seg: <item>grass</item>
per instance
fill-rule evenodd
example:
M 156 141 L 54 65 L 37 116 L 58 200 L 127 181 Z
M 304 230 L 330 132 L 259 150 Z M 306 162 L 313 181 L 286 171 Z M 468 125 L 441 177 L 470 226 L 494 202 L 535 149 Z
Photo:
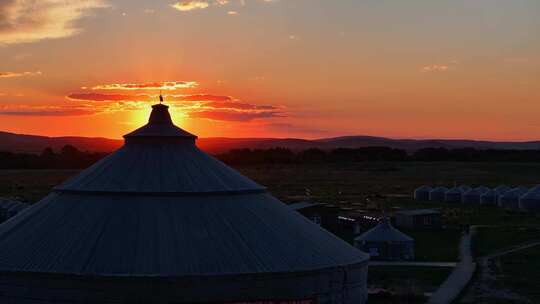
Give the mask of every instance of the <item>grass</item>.
M 533 241 L 540 241 L 540 228 L 522 227 L 479 227 L 473 241 L 473 251 L 475 256 L 478 257 L 494 253 L 503 249 Z M 540 255 L 536 258 L 540 260 Z
M 435 291 L 446 279 L 449 276 L 452 269 L 451 267 L 434 267 L 412 266 L 369 266 L 368 284 L 369 288 L 381 288 L 400 293 L 417 294 L 422 294 Z
M 501 281 L 505 288 L 512 290 L 517 293 L 526 297 L 533 303 L 540 303 L 540 290 L 539 286 L 540 278 L 540 246 L 537 246 L 530 248 L 503 256 L 499 258 L 501 273 L 497 274 L 501 277 Z
M 33 203 L 47 195 L 52 189 L 55 186 L 77 173 L 77 170 L 0 170 L 0 197 L 10 197 Z
M 443 230 L 403 230 L 404 233 L 415 239 L 415 260 L 420 261 L 454 262 L 458 260 L 459 255 L 459 251 L 458 247 L 462 233 L 460 229 L 445 229 Z

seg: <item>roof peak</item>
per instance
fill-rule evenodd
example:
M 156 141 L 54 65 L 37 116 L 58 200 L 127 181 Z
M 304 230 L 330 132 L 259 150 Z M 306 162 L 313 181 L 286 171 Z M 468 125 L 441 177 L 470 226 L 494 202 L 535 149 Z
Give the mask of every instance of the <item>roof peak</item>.
M 152 110 L 147 124 L 128 134 L 124 135 L 125 139 L 132 138 L 171 138 L 190 139 L 194 140 L 198 137 L 174 125 L 169 110 L 169 106 L 162 103 L 152 105 Z M 160 94 L 160 102 L 164 99 Z

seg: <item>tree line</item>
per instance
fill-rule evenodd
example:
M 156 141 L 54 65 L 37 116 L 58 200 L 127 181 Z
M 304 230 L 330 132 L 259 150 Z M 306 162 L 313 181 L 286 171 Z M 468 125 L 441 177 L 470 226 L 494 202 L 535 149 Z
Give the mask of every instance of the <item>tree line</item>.
M 342 163 L 384 161 L 388 162 L 399 161 L 420 161 L 424 162 L 445 161 L 474 162 L 540 162 L 540 150 L 498 150 L 494 149 L 482 150 L 471 148 L 452 149 L 440 148 L 428 148 L 420 149 L 412 153 L 408 153 L 404 150 L 386 147 L 364 147 L 362 148 L 339 148 L 327 150 L 314 148 L 297 151 L 285 148 L 255 149 L 233 149 L 225 153 L 214 155 L 219 159 L 226 163 L 234 165 L 240 164 L 307 163 Z M 84 169 L 109 154 L 96 152 L 81 151 L 69 144 L 56 152 L 50 148 L 46 148 L 39 154 L 4 152 L 0 152 L 0 169 Z
M 70 145 L 66 145 L 56 152 L 50 147 L 46 148 L 39 154 L 4 152 L 0 152 L 0 169 L 82 169 L 88 167 L 108 154 L 107 153 L 91 152 L 78 150 L 76 147 Z
M 310 163 L 333 162 L 338 163 L 355 162 L 378 161 L 419 161 L 423 162 L 444 161 L 475 162 L 540 162 L 540 150 L 502 150 L 492 149 L 480 150 L 472 148 L 446 149 L 448 148 L 423 148 L 409 154 L 406 150 L 385 147 L 365 147 L 361 148 L 339 148 L 328 150 L 316 149 L 316 148 L 299 151 L 293 151 L 289 149 L 282 148 L 262 149 L 234 149 L 222 154 L 216 156 L 226 163 L 234 164 L 267 163 Z

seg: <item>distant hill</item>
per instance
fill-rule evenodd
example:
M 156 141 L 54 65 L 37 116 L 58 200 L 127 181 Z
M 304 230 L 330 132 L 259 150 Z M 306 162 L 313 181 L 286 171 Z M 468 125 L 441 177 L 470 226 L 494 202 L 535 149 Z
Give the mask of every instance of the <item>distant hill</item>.
M 365 136 L 345 136 L 340 137 L 311 140 L 292 138 L 281 139 L 273 138 L 202 138 L 197 141 L 198 147 L 210 153 L 219 153 L 234 149 L 248 148 L 255 149 L 266 149 L 276 147 L 288 148 L 294 150 L 301 150 L 311 148 L 331 149 L 336 148 L 355 148 L 371 146 L 382 146 L 412 151 L 424 148 L 431 148 L 442 147 L 450 149 L 457 148 L 496 149 L 540 150 L 540 141 L 518 142 L 501 142 L 466 140 L 455 140 L 433 139 L 420 140 L 410 139 L 393 139 L 381 137 Z M 83 151 L 110 152 L 120 147 L 124 141 L 115 139 L 82 137 L 52 137 L 16 134 L 5 132 L 0 132 L 0 151 L 39 153 L 47 146 L 57 150 L 68 144 L 72 145 Z
M 74 146 L 81 150 L 100 152 L 107 152 L 115 150 L 122 145 L 123 141 L 104 138 L 78 137 L 52 137 L 16 134 L 5 132 L 0 132 L 0 151 L 22 152 L 31 153 L 40 153 L 45 147 L 50 147 L 57 151 L 67 144 Z

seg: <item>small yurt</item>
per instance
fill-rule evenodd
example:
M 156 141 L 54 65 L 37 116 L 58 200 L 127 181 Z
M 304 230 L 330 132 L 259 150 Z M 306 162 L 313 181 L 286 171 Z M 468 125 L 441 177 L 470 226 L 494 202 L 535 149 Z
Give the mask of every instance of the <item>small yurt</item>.
M 462 198 L 462 202 L 466 204 L 477 205 L 479 205 L 481 200 L 481 196 L 485 193 L 489 191 L 490 189 L 486 187 L 479 187 L 472 189 L 464 193 Z
M 429 196 L 429 201 L 438 202 L 443 202 L 445 197 L 445 193 L 448 191 L 448 188 L 440 186 L 435 188 L 434 188 L 430 191 Z
M 450 189 L 445 193 L 445 197 L 444 201 L 447 202 L 461 202 L 463 193 L 460 187 L 455 187 Z
M 354 242 L 356 247 L 369 254 L 372 260 L 401 261 L 414 259 L 414 239 L 401 232 L 392 226 L 388 218 L 383 218 L 377 226 L 355 238 Z
M 417 201 L 429 201 L 429 196 L 430 192 L 432 189 L 432 187 L 425 185 L 423 185 L 415 190 L 414 193 L 414 200 Z
M 512 210 L 518 210 L 519 208 L 519 201 L 520 199 L 527 191 L 522 188 L 524 187 L 517 187 L 499 196 L 499 198 L 498 203 L 499 207 Z
M 512 188 L 509 187 L 505 185 L 500 185 L 493 189 L 498 193 L 499 196 L 511 190 Z
M 534 188 L 528 192 L 520 198 L 519 203 L 519 210 L 526 212 L 540 212 L 540 191 L 533 191 Z
M 482 194 L 480 198 L 480 204 L 483 205 L 489 206 L 490 205 L 497 205 L 497 201 L 499 196 L 498 192 L 494 189 L 492 189 Z

